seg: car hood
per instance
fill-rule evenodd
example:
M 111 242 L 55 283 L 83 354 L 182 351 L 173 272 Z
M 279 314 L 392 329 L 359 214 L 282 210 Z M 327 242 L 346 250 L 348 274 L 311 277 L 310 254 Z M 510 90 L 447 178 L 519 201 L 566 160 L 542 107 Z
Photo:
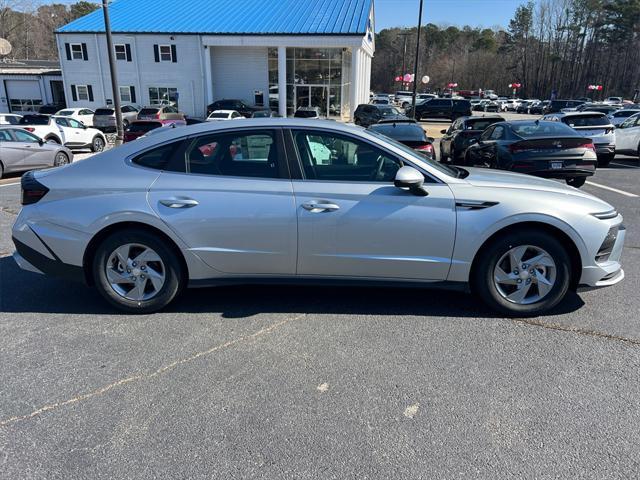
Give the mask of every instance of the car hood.
M 580 197 L 599 202 L 608 207 L 614 208 L 604 202 L 591 194 L 556 181 L 528 175 L 504 171 L 481 168 L 465 168 L 470 174 L 464 179 L 473 186 L 493 188 L 505 188 L 523 190 L 529 190 L 537 192 L 546 192 Z

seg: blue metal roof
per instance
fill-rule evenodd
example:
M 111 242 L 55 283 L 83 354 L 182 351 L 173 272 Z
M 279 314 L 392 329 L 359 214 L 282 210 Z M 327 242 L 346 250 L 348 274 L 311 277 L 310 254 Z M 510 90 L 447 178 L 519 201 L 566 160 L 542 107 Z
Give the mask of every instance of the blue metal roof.
M 236 34 L 257 35 L 353 35 L 366 33 L 369 14 L 373 0 L 113 0 L 110 5 L 111 28 L 114 33 Z M 99 9 L 58 29 L 60 33 L 104 32 L 103 10 Z

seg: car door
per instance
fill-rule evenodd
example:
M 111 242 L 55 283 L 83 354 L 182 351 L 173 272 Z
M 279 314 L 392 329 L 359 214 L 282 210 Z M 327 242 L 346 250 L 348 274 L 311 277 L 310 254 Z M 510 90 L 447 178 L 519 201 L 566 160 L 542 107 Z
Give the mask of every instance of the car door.
M 6 129 L 0 130 L 0 157 L 5 165 L 6 171 L 22 171 L 34 168 L 44 167 L 51 164 L 52 153 L 47 151 L 40 146 L 40 141 L 38 137 L 24 130 L 15 128 L 17 129 Z
M 396 171 L 407 161 L 362 139 L 329 131 L 310 129 L 293 129 L 290 138 L 295 147 L 303 178 L 293 181 L 298 220 L 298 275 L 309 276 L 385 279 L 446 280 L 449 270 L 455 237 L 455 202 L 451 191 L 447 185 L 427 177 L 428 196 L 420 197 L 393 186 Z
M 504 127 L 497 124 L 486 129 L 479 138 L 478 142 L 470 147 L 468 150 L 470 159 L 473 165 L 491 165 L 496 158 L 497 150 L 496 140 L 503 137 L 504 131 Z
M 70 119 L 59 117 L 55 117 L 53 120 L 57 128 L 60 133 L 62 141 L 64 145 L 73 146 L 79 146 L 79 136 L 76 132 L 71 126 L 69 122 Z
M 640 114 L 638 114 L 625 120 L 615 131 L 616 151 L 637 151 L 640 141 Z
M 451 145 L 453 141 L 454 136 L 460 131 L 462 127 L 461 127 L 464 122 L 461 120 L 454 121 L 441 139 L 442 151 L 445 155 L 451 155 Z
M 73 137 L 73 142 L 79 146 L 91 145 L 93 138 L 94 132 L 90 130 L 84 125 L 80 122 L 74 119 L 70 118 L 67 120 L 69 128 Z
M 151 188 L 148 195 L 149 203 L 157 214 L 188 246 L 189 250 L 217 272 L 244 276 L 269 275 L 294 275 L 296 266 L 297 232 L 296 208 L 282 144 L 280 129 L 244 129 L 240 128 L 190 137 L 172 155 L 172 161 Z

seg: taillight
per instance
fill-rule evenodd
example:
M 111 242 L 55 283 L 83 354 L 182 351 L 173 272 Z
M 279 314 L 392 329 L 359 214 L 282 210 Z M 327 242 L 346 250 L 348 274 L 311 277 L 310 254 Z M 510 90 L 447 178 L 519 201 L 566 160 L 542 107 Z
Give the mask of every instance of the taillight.
M 415 150 L 422 152 L 433 153 L 433 148 L 432 144 L 425 144 L 423 145 L 417 146 L 416 145 Z
M 582 147 L 593 151 L 594 152 L 596 151 L 594 143 L 591 141 L 589 141 L 582 144 L 578 145 L 578 148 Z
M 35 128 L 33 127 L 24 127 L 25 130 L 29 132 L 34 132 L 35 130 Z
M 508 146 L 511 153 L 518 153 L 524 151 L 531 150 L 534 148 L 530 145 L 529 145 L 521 143 L 515 143 Z
M 49 189 L 36 180 L 34 175 L 34 171 L 29 171 L 22 176 L 21 181 L 21 188 L 22 192 L 21 201 L 22 205 L 28 205 L 37 203 L 41 199 L 49 192 Z

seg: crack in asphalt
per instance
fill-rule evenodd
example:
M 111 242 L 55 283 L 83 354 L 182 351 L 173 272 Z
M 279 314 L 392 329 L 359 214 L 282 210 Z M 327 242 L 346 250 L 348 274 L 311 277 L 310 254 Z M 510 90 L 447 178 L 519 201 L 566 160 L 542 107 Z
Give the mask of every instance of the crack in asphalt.
M 610 340 L 622 342 L 637 346 L 640 346 L 640 339 L 635 339 L 613 334 L 609 334 L 604 332 L 576 327 L 566 326 L 558 324 L 545 322 L 532 319 L 521 318 L 517 319 L 510 319 L 515 323 L 523 324 L 547 329 L 577 334 Z
M 127 377 L 94 390 L 87 393 L 81 394 L 69 399 L 45 405 L 28 414 L 10 417 L 0 421 L 0 427 L 5 427 L 15 423 L 33 418 L 47 412 L 54 410 L 104 394 L 117 387 L 138 381 L 151 379 L 164 374 L 180 366 L 194 361 L 201 357 L 207 356 L 219 351 L 233 346 L 245 341 L 248 341 L 269 333 L 289 323 L 299 320 L 308 314 L 304 313 L 291 318 L 280 321 L 263 328 L 251 334 L 245 335 L 202 351 L 196 353 L 190 356 L 172 362 L 152 372 L 142 373 Z
M 0 207 L 0 211 L 8 214 L 13 216 L 17 216 L 19 212 L 16 211 L 16 210 L 9 207 Z

